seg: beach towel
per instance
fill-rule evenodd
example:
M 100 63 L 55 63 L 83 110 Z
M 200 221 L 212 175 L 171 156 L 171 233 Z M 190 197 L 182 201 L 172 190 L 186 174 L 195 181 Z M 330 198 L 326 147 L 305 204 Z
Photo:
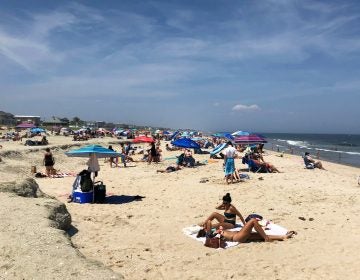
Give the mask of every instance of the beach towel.
M 279 225 L 275 224 L 270 221 L 267 222 L 269 222 L 266 227 L 265 232 L 268 235 L 285 235 L 289 231 L 288 230 Z M 202 227 L 201 227 L 197 225 L 193 225 L 183 229 L 183 233 L 191 238 L 203 243 L 204 245 L 206 238 L 204 237 L 197 238 L 197 234 Z M 238 245 L 240 243 L 238 242 L 234 242 L 226 241 L 225 244 L 225 249 L 233 247 Z M 231 231 L 240 231 L 242 227 L 242 223 L 237 223 L 235 228 L 228 230 Z M 267 220 L 263 220 L 263 224 L 265 221 Z M 253 232 L 257 232 L 254 230 L 253 228 Z

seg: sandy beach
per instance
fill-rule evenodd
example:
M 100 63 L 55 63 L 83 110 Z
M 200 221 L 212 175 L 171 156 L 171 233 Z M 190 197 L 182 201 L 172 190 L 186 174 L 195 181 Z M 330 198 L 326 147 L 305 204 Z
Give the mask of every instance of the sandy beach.
M 86 276 L 86 279 L 110 279 L 111 270 L 127 279 L 207 279 L 217 277 L 225 279 L 339 279 L 352 278 L 359 273 L 360 249 L 358 219 L 360 212 L 360 188 L 357 179 L 360 174 L 360 169 L 323 161 L 326 170 L 305 170 L 302 157 L 286 154 L 281 158 L 276 152 L 266 151 L 265 160 L 274 164 L 282 173 L 250 174 L 250 180 L 230 185 L 224 184 L 221 160 L 208 161 L 208 155 L 194 155 L 195 159 L 206 164 L 195 168 L 185 168 L 177 172 L 162 174 L 155 172 L 175 162 L 175 157 L 180 151 L 165 151 L 165 142 L 162 142 L 164 162 L 149 165 L 143 162 L 132 163 L 127 167 L 112 168 L 101 158 L 98 180 L 104 182 L 111 203 L 97 204 L 66 203 L 75 177 L 69 176 L 62 178 L 41 178 L 35 179 L 41 190 L 65 204 L 72 218 L 73 231 L 70 239 L 64 237 L 63 231 L 57 230 L 59 246 L 49 246 L 33 261 L 35 266 L 45 261 L 52 265 L 51 259 L 61 260 L 66 258 L 62 250 L 63 246 L 84 256 L 86 260 L 93 261 L 109 274 Z M 298 232 L 294 238 L 281 242 L 266 243 L 262 242 L 241 244 L 225 250 L 217 250 L 206 247 L 185 235 L 181 229 L 201 222 L 214 211 L 223 196 L 229 192 L 233 199 L 233 203 L 245 218 L 250 213 L 257 213 L 290 230 Z M 11 235 L 13 242 L 9 242 L 9 238 L 1 238 L 0 245 L 7 258 L 3 259 L 0 271 L 0 279 L 54 279 L 49 268 L 36 271 L 25 263 L 26 258 L 23 251 L 12 249 L 16 241 L 28 244 L 34 241 L 21 238 L 18 226 L 11 233 L 6 230 L 15 222 L 30 226 L 36 224 L 45 232 L 48 226 L 43 215 L 38 215 L 39 222 L 26 216 L 27 210 L 36 207 L 37 199 L 23 198 L 4 193 L 0 197 L 0 201 L 7 213 L 1 220 L 1 236 Z M 45 147 L 29 147 L 17 142 L 1 142 L 0 182 L 19 181 L 31 176 L 31 166 L 36 166 L 38 171 L 45 172 L 42 162 Z M 111 143 L 115 149 L 119 151 L 119 140 L 112 138 L 95 139 L 84 142 L 73 142 L 71 137 L 49 136 L 49 142 L 56 161 L 55 167 L 59 172 L 77 173 L 86 168 L 86 158 L 68 158 L 63 152 L 92 143 L 99 143 L 106 147 Z M 236 167 L 245 168 L 240 159 L 236 159 Z M 8 210 L 15 206 L 23 215 Z M 80 279 L 69 274 L 62 279 Z M 86 271 L 90 265 L 84 262 L 82 270 Z M 9 274 L 16 268 L 21 274 Z M 134 196 L 142 196 L 142 200 L 134 200 Z M 14 219 L 4 219 L 13 213 Z M 135 159 L 140 159 L 142 155 L 134 155 Z M 209 179 L 204 183 L 199 182 L 204 178 Z M 35 235 L 37 227 L 32 227 Z

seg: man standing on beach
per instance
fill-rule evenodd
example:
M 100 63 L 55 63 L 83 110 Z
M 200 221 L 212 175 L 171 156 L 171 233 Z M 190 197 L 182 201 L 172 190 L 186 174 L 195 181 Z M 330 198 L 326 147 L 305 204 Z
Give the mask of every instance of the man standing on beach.
M 226 183 L 229 184 L 229 178 L 231 181 L 232 184 L 234 179 L 233 173 L 235 172 L 235 162 L 234 160 L 237 155 L 236 153 L 236 149 L 233 146 L 232 142 L 228 140 L 227 147 L 223 152 L 224 154 L 224 165 L 225 167 L 224 172 L 225 170 L 225 175 Z

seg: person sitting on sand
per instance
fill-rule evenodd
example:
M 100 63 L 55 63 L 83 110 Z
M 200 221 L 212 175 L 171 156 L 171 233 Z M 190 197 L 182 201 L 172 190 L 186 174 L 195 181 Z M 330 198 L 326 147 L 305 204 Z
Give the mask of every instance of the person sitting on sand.
M 247 153 L 242 159 L 242 163 L 244 164 L 248 164 L 251 171 L 254 172 L 263 172 L 277 173 L 281 173 L 275 166 L 269 163 L 265 162 L 261 162 L 260 160 L 252 159 L 250 157 Z
M 43 136 L 39 144 L 40 145 L 48 145 L 48 141 L 46 137 L 47 136 Z
M 182 169 L 181 168 L 179 165 L 174 166 L 172 165 L 168 166 L 166 169 L 162 170 L 158 170 L 155 172 L 162 173 L 169 173 L 174 172 Z
M 317 168 L 324 170 L 326 169 L 322 166 L 322 165 L 321 161 L 316 161 L 311 157 L 309 152 L 305 152 L 305 153 L 304 157 L 303 157 L 306 168 L 310 169 Z
M 245 225 L 245 221 L 243 217 L 239 211 L 231 204 L 232 199 L 229 193 L 228 193 L 224 196 L 223 197 L 223 203 L 216 207 L 217 210 L 224 210 L 224 215 L 222 215 L 216 212 L 214 212 L 206 219 L 202 225 L 203 227 L 207 226 L 209 222 L 210 222 L 212 228 L 218 228 L 221 226 L 225 229 L 230 229 L 235 227 L 236 221 L 236 216 L 238 216 L 243 224 Z M 216 224 L 211 224 L 211 223 L 215 218 L 219 222 Z
M 283 241 L 292 237 L 297 234 L 295 231 L 290 231 L 285 234 L 287 235 L 267 235 L 262 227 L 259 223 L 257 219 L 253 218 L 248 221 L 241 229 L 240 231 L 228 231 L 221 229 L 214 233 L 219 234 L 225 241 L 229 241 L 242 243 L 250 241 L 263 241 L 267 242 L 278 241 Z M 210 222 L 208 222 L 203 231 L 199 232 L 198 237 L 203 237 L 207 236 L 211 237 L 213 235 L 212 231 L 212 227 Z M 254 228 L 256 232 L 251 232 Z

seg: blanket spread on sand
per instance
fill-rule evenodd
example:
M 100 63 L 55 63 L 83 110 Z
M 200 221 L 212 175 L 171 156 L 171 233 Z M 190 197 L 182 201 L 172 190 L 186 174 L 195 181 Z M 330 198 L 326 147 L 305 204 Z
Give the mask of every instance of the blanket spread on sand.
M 288 230 L 279 225 L 275 224 L 270 221 L 269 225 L 268 223 L 265 229 L 265 233 L 268 235 L 285 235 L 288 231 Z M 190 226 L 183 229 L 183 233 L 188 236 L 194 239 L 203 243 L 204 245 L 206 237 L 196 238 L 198 231 L 203 227 L 201 227 L 197 225 L 192 225 L 194 226 Z M 233 247 L 239 244 L 239 242 L 234 242 L 226 241 L 226 244 L 225 249 L 232 247 Z M 237 223 L 235 228 L 234 229 L 230 229 L 230 231 L 240 231 L 242 227 L 242 223 Z M 252 232 L 255 232 L 254 228 Z

